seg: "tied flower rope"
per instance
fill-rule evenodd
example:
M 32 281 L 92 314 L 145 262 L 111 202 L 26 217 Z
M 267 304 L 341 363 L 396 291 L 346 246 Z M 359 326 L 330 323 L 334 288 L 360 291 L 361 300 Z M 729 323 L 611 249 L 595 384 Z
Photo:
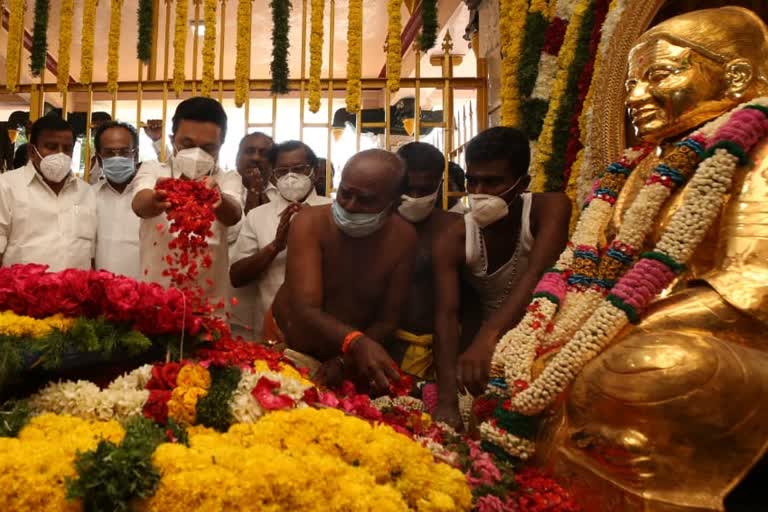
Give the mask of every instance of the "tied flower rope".
M 640 313 L 680 273 L 716 217 L 726 197 L 737 165 L 746 163 L 746 155 L 768 131 L 768 99 L 760 98 L 727 113 L 676 145 L 654 170 L 628 211 L 622 228 L 601 259 L 597 247 L 597 236 L 603 232 L 621 188 L 638 159 L 636 151 L 630 150 L 621 161 L 610 166 L 593 188 L 592 196 L 578 224 L 573 238 L 553 269 L 542 278 L 534 293 L 534 298 L 523 320 L 500 341 L 492 362 L 491 382 L 483 401 L 507 395 L 480 429 L 486 441 L 506 449 L 511 455 L 523 458 L 530 456 L 534 449 L 530 434 L 519 436 L 513 423 L 540 413 L 554 401 L 588 361 L 598 354 L 629 321 L 638 321 Z M 692 177 L 682 206 L 676 211 L 653 251 L 643 254 L 630 270 L 635 254 L 673 190 L 685 184 L 692 173 Z M 559 352 L 551 359 L 539 377 L 532 381 L 531 370 L 536 357 L 559 348 Z M 500 416 L 513 428 L 499 429 Z

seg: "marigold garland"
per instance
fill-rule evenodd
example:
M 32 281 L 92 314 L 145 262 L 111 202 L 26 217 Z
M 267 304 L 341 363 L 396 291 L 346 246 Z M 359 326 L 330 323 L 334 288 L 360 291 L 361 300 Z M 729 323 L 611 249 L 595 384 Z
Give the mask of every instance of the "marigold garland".
M 253 0 L 238 0 L 237 15 L 237 33 L 236 54 L 235 77 L 235 93 L 234 97 L 236 106 L 240 107 L 244 104 L 248 97 L 250 76 L 251 46 L 252 4 Z
M 107 89 L 112 95 L 116 94 L 118 89 L 119 69 L 120 40 L 121 18 L 121 12 L 123 4 L 123 0 L 111 0 L 110 25 L 109 33 L 108 52 L 107 75 Z
M 154 4 L 153 0 L 140 0 L 137 10 L 138 29 L 137 50 L 137 58 L 146 64 L 150 62 L 152 49 L 152 32 L 153 26 Z
M 173 42 L 174 51 L 173 89 L 177 97 L 183 92 L 185 84 L 185 60 L 188 29 L 188 6 L 189 0 L 176 0 L 176 5 L 174 23 L 174 44 Z
M 80 82 L 86 85 L 91 84 L 93 77 L 94 53 L 94 38 L 96 9 L 98 0 L 84 0 L 81 42 L 81 55 L 80 62 L 81 66 L 80 75 Z
M 525 17 L 519 14 L 528 10 L 528 0 L 500 0 L 500 16 L 499 25 L 501 37 L 501 50 L 502 54 L 501 69 L 501 125 L 518 127 L 520 123 L 520 114 L 519 87 L 517 74 L 520 61 L 520 57 L 523 41 Z
M 421 3 L 422 27 L 422 31 L 419 37 L 419 47 L 421 51 L 427 51 L 435 46 L 438 30 L 438 9 L 437 0 L 423 0 Z
M 66 318 L 63 314 L 58 314 L 41 319 L 36 319 L 28 316 L 18 315 L 12 311 L 4 311 L 0 313 L 0 335 L 39 338 L 47 335 L 56 330 L 64 332 L 68 331 L 76 320 L 72 318 Z
M 289 18 L 292 5 L 289 0 L 272 0 L 271 3 L 273 23 L 272 34 L 272 52 L 271 71 L 272 77 L 271 90 L 273 94 L 286 94 L 288 91 L 288 82 L 289 70 L 287 61 L 289 49 Z
M 32 47 L 30 51 L 30 71 L 33 76 L 39 77 L 44 70 L 46 65 L 47 51 L 47 30 L 50 4 L 48 0 L 35 0 L 34 9 L 34 20 L 32 42 Z
M 216 16 L 218 0 L 205 0 L 204 7 L 204 21 L 205 31 L 203 40 L 202 57 L 202 66 L 201 96 L 209 97 L 214 85 L 216 38 Z
M 363 21 L 362 0 L 349 0 L 347 41 L 348 45 L 347 66 L 346 103 L 346 111 L 352 114 L 356 114 L 361 108 L 362 87 L 361 83 L 362 71 L 362 25 Z
M 10 0 L 9 8 L 10 10 L 8 35 L 6 57 L 6 87 L 13 93 L 16 89 L 19 77 L 21 54 L 21 47 L 23 32 L 24 15 L 26 8 L 26 0 Z
M 323 58 L 322 52 L 324 32 L 324 18 L 325 0 L 311 0 L 310 35 L 310 62 L 308 92 L 308 105 L 309 111 L 314 113 L 318 111 L 320 107 L 321 95 L 321 84 L 320 80 Z
M 388 11 L 387 56 L 386 54 L 387 62 L 386 70 L 387 78 L 387 86 L 391 93 L 396 93 L 400 88 L 400 78 L 402 62 L 402 25 L 401 12 L 402 0 L 388 0 L 387 13 Z
M 58 68 L 57 83 L 57 89 L 62 93 L 66 93 L 68 89 L 70 68 L 70 53 L 72 38 L 72 25 L 74 6 L 74 0 L 62 0 L 59 24 Z

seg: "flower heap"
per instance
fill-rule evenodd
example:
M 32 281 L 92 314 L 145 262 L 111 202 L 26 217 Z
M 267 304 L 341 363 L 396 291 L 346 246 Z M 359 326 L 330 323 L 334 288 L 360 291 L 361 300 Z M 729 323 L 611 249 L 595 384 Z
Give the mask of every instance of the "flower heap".
M 566 492 L 550 478 L 529 469 L 519 471 L 446 426 L 431 421 L 419 399 L 394 393 L 374 400 L 359 394 L 348 381 L 337 391 L 319 389 L 280 354 L 265 347 L 224 338 L 198 351 L 199 360 L 146 365 L 116 379 L 102 390 L 87 381 L 53 383 L 11 409 L 0 410 L 5 420 L 0 426 L 0 450 L 11 455 L 0 460 L 0 476 L 12 469 L 21 483 L 0 487 L 0 503 L 14 510 L 43 498 L 66 509 L 79 503 L 65 501 L 64 478 L 69 496 L 83 499 L 83 507 L 98 500 L 109 510 L 135 498 L 144 498 L 147 510 L 174 510 L 191 505 L 238 510 L 252 509 L 254 503 L 312 510 L 319 507 L 389 510 L 469 510 L 473 500 L 475 510 L 578 511 Z M 65 436 L 59 424 L 86 436 L 76 444 L 83 453 L 53 448 Z M 46 465 L 50 455 L 60 458 L 32 483 L 32 470 L 23 457 L 27 449 L 36 450 L 35 463 Z
M 530 456 L 534 448 L 531 439 L 535 433 L 535 417 L 551 405 L 587 362 L 600 352 L 628 322 L 637 322 L 642 312 L 679 274 L 714 221 L 727 196 L 737 165 L 746 162 L 746 155 L 768 132 L 768 99 L 761 98 L 724 115 L 677 144 L 653 171 L 627 212 L 620 231 L 613 242 L 602 251 L 597 244 L 611 216 L 613 206 L 630 171 L 650 148 L 644 147 L 629 150 L 619 162 L 612 164 L 594 186 L 592 196 L 579 221 L 572 240 L 552 270 L 544 275 L 534 293 L 534 298 L 521 322 L 501 339 L 493 358 L 489 389 L 484 401 L 489 402 L 493 411 L 480 428 L 485 440 L 522 459 Z M 665 202 L 675 190 L 690 180 L 682 205 L 674 214 L 654 250 L 637 256 L 642 244 Z M 536 358 L 550 351 L 555 353 L 535 380 L 531 370 Z
M 166 214 L 170 223 L 169 231 L 176 236 L 169 242 L 169 252 L 164 259 L 167 266 L 162 275 L 169 277 L 172 285 L 184 291 L 186 298 L 190 301 L 186 306 L 189 312 L 201 315 L 208 330 L 223 332 L 227 326 L 209 314 L 225 306 L 222 300 L 216 305 L 209 304 L 199 283 L 200 271 L 211 268 L 212 262 L 207 239 L 213 236 L 212 227 L 215 220 L 214 207 L 221 198 L 216 190 L 207 186 L 204 181 L 176 179 L 169 179 L 158 183 L 157 189 L 167 193 L 167 200 L 171 205 Z M 158 224 L 157 230 L 165 229 L 164 224 Z M 206 283 L 210 288 L 213 283 L 209 278 Z

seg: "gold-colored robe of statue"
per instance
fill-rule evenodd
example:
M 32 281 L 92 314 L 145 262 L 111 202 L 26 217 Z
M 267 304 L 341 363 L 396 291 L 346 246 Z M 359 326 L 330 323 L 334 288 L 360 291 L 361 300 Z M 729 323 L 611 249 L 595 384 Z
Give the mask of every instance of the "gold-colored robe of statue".
M 542 462 L 554 470 L 588 511 L 690 512 L 723 510 L 723 498 L 765 454 L 768 447 L 768 144 L 764 141 L 749 155 L 752 163 L 739 169 L 718 222 L 695 254 L 685 274 L 668 296 L 655 300 L 638 325 L 626 328 L 608 349 L 586 365 L 542 431 L 539 451 Z M 692 130 L 754 98 L 768 95 L 768 28 L 753 12 L 740 8 L 728 7 L 691 12 L 665 21 L 642 35 L 630 52 L 627 82 L 627 107 L 638 136 L 663 148 L 689 134 Z M 658 158 L 654 155 L 638 166 L 618 200 L 614 224 L 618 223 Z M 647 244 L 651 248 L 687 192 L 685 188 L 672 197 Z

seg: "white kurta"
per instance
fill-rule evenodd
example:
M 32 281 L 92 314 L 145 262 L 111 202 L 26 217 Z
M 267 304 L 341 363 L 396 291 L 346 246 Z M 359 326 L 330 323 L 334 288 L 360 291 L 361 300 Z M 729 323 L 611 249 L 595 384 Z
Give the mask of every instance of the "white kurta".
M 287 250 L 282 250 L 258 280 L 238 290 L 240 297 L 246 296 L 246 301 L 240 301 L 233 317 L 233 324 L 237 321 L 252 326 L 258 338 L 263 320 L 285 278 Z M 232 262 L 254 255 L 274 240 L 280 220 L 280 215 L 290 203 L 278 195 L 268 203 L 251 210 L 248 214 L 232 252 Z M 330 204 L 332 199 L 317 195 L 313 188 L 305 203 L 311 206 Z
M 169 230 L 169 222 L 165 213 L 155 217 L 140 220 L 139 238 L 140 242 L 140 272 L 145 281 L 156 282 L 164 286 L 170 285 L 170 278 L 161 274 L 168 268 L 165 258 L 169 252 L 168 245 L 175 237 Z M 199 285 L 214 304 L 222 298 L 226 304 L 228 297 L 228 277 L 229 263 L 227 237 L 228 227 L 216 220 L 212 225 L 213 236 L 207 240 L 213 263 L 209 269 L 201 269 L 198 279 Z M 143 163 L 135 179 L 134 196 L 143 190 L 154 188 L 158 178 L 179 178 L 173 173 L 171 165 L 153 161 Z M 216 169 L 213 175 L 223 194 L 241 209 L 242 184 L 240 176 L 235 172 L 226 172 Z M 213 282 L 213 286 L 208 285 L 207 279 Z
M 139 231 L 140 219 L 133 211 L 131 206 L 135 184 L 135 180 L 130 182 L 121 194 L 105 180 L 103 180 L 95 186 L 96 192 L 98 226 L 97 233 L 95 267 L 136 279 L 140 279 L 139 241 Z
M 96 201 L 93 189 L 86 183 L 71 174 L 66 178 L 66 182 L 59 194 L 55 194 L 35 169 L 30 161 L 26 166 L 0 175 L 0 252 L 3 266 L 27 263 L 47 264 L 51 271 L 60 271 L 69 268 L 89 269 L 94 256 L 96 232 Z

